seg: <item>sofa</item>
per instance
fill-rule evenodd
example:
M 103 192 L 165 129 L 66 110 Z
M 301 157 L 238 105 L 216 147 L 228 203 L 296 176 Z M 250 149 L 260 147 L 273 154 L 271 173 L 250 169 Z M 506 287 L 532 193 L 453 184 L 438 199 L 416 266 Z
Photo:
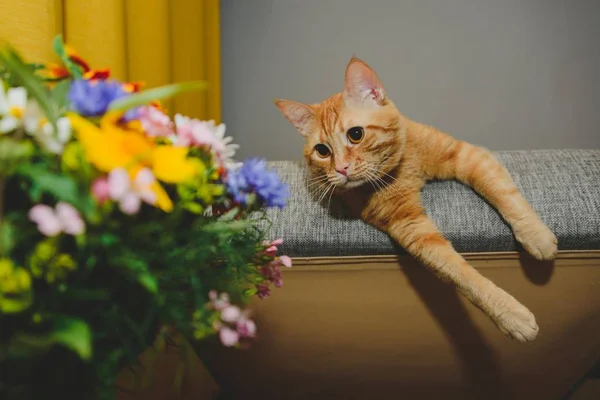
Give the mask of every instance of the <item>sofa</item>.
M 553 262 L 536 261 L 522 250 L 497 212 L 470 189 L 454 181 L 430 182 L 423 190 L 423 201 L 428 214 L 460 253 L 484 275 L 517 298 L 535 314 L 541 331 L 535 341 L 522 344 L 505 337 L 482 312 L 473 306 L 451 286 L 441 282 L 382 233 L 360 221 L 346 217 L 341 206 L 333 201 L 329 210 L 310 195 L 306 185 L 307 172 L 301 163 L 283 161 L 270 163 L 291 187 L 292 196 L 286 209 L 271 211 L 270 238 L 283 237 L 282 253 L 293 257 L 294 267 L 284 271 L 284 285 L 265 300 L 256 299 L 252 305 L 259 328 L 259 339 L 250 349 L 242 351 L 211 346 L 199 351 L 221 390 L 222 399 L 562 399 L 600 359 L 600 150 L 540 150 L 496 152 L 525 196 L 558 238 L 559 254 Z

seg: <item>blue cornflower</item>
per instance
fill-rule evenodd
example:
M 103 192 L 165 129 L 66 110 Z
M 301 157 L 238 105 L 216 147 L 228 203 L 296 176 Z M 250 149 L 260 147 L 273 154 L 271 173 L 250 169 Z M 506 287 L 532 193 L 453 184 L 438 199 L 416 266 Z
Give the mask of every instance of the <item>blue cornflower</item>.
M 249 198 L 249 194 L 256 194 L 259 200 L 265 203 L 266 207 L 276 207 L 283 208 L 289 195 L 289 189 L 288 185 L 281 182 L 277 173 L 268 170 L 265 159 L 255 158 L 250 158 L 237 170 L 229 171 L 226 184 L 228 192 L 233 196 L 235 201 L 247 205 Z
M 93 81 L 80 79 L 73 82 L 70 88 L 68 95 L 72 108 L 78 113 L 83 116 L 98 116 L 102 115 L 106 112 L 109 105 L 113 100 L 129 95 L 124 89 L 122 83 L 112 80 L 95 80 Z

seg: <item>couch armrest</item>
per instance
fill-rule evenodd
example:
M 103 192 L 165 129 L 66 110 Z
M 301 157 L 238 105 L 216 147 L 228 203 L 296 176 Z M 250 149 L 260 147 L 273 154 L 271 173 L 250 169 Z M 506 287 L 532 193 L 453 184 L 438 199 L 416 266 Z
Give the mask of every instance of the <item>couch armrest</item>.
M 495 153 L 511 174 L 516 184 L 533 207 L 558 238 L 559 250 L 600 250 L 600 150 L 536 150 L 532 151 L 505 151 Z M 402 251 L 383 233 L 358 220 L 333 215 L 310 197 L 306 184 L 307 172 L 303 164 L 289 161 L 275 161 L 270 164 L 290 186 L 292 195 L 287 208 L 280 210 L 271 210 L 269 215 L 273 223 L 270 229 L 270 237 L 285 237 L 281 251 L 293 257 L 375 255 L 397 254 Z M 518 245 L 509 227 L 494 209 L 469 188 L 456 181 L 431 182 L 425 186 L 422 196 L 426 211 L 458 251 L 463 253 L 482 252 L 503 252 L 519 250 Z

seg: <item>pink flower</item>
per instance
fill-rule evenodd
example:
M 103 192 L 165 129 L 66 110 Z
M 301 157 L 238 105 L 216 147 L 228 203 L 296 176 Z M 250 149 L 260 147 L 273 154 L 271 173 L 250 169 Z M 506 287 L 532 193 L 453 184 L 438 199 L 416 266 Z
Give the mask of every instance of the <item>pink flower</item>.
M 247 310 L 243 311 L 237 306 L 229 304 L 229 296 L 225 293 L 218 294 L 214 289 L 209 292 L 210 304 L 212 308 L 220 312 L 220 319 L 213 323 L 213 327 L 219 334 L 220 339 L 223 345 L 229 347 L 240 344 L 241 339 L 254 337 L 256 333 L 256 325 L 249 317 L 249 313 Z
M 274 256 L 278 250 L 276 246 L 269 246 L 265 251 L 266 254 L 272 256 Z
M 92 194 L 97 201 L 101 204 L 109 200 L 110 196 L 109 184 L 107 179 L 103 177 L 104 178 L 99 178 L 95 180 L 92 184 L 91 189 Z
M 268 283 L 264 283 L 256 285 L 257 293 L 259 297 L 259 298 L 264 299 L 269 297 L 271 292 Z
M 174 134 L 174 125 L 167 115 L 155 107 L 149 106 L 140 108 L 139 112 L 139 116 L 142 127 L 148 136 L 155 137 L 168 137 Z
M 281 264 L 288 268 L 292 267 L 292 261 L 290 257 L 286 255 L 284 255 L 279 257 Z
M 225 309 L 225 308 L 230 306 L 230 301 L 229 297 L 227 293 L 221 293 L 219 296 L 215 290 L 211 290 L 209 293 L 209 297 L 211 304 L 214 309 L 219 311 Z
M 220 339 L 223 345 L 227 347 L 231 347 L 235 345 L 239 342 L 240 336 L 236 331 L 232 329 L 227 327 L 224 327 L 220 329 L 219 334 Z
M 281 246 L 279 245 L 283 244 L 283 239 L 281 238 L 279 238 L 274 240 L 269 244 L 272 246 Z
M 85 229 L 85 224 L 78 212 L 72 205 L 63 202 L 59 202 L 54 209 L 52 207 L 42 204 L 35 205 L 29 212 L 29 219 L 37 224 L 39 231 L 46 236 L 55 236 L 62 232 L 71 235 L 78 235 L 84 233 Z
M 177 129 L 177 136 L 176 145 L 185 146 L 205 146 L 210 148 L 214 151 L 218 153 L 224 152 L 226 149 L 226 143 L 218 138 L 213 132 L 214 127 L 205 121 L 201 121 L 197 119 L 192 119 L 176 115 Z
M 236 306 L 230 305 L 221 310 L 221 319 L 225 322 L 233 323 L 237 321 L 241 316 L 242 315 L 241 310 Z
M 256 336 L 256 324 L 250 319 L 244 316 L 242 316 L 237 322 L 236 328 L 238 333 L 242 337 L 247 337 L 251 338 Z
M 139 171 L 133 181 L 131 181 L 128 172 L 123 168 L 116 168 L 111 171 L 108 176 L 108 181 L 109 195 L 112 200 L 119 202 L 119 206 L 122 212 L 129 215 L 135 214 L 140 210 L 142 200 L 150 205 L 154 205 L 156 201 L 156 193 L 152 190 L 152 186 L 155 182 L 155 178 L 152 172 L 148 168 L 144 168 Z
M 233 162 L 232 158 L 235 154 L 235 152 L 239 145 L 230 143 L 234 140 L 230 137 L 225 137 L 225 124 L 216 125 L 214 121 L 201 121 L 197 119 L 193 119 L 177 114 L 175 116 L 176 134 L 173 139 L 175 145 L 188 147 L 192 146 L 203 147 L 209 149 L 217 160 L 226 167 L 234 167 L 240 164 Z
M 270 242 L 268 241 L 263 241 L 262 245 L 266 247 L 266 248 L 263 253 L 269 256 L 274 257 L 278 250 L 278 246 L 279 246 L 283 243 L 283 239 L 276 239 Z
M 271 276 L 270 278 L 274 285 L 279 288 L 283 286 L 283 281 L 281 275 L 281 271 L 278 264 L 274 264 L 272 268 Z

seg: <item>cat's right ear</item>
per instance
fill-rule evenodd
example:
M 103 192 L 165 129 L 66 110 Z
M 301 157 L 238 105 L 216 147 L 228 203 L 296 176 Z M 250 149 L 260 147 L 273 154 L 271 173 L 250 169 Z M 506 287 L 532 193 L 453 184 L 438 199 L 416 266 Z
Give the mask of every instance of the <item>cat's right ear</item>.
M 278 99 L 274 101 L 274 103 L 289 122 L 297 129 L 299 133 L 305 137 L 309 134 L 310 127 L 314 120 L 315 116 L 314 110 L 308 105 L 288 100 Z

